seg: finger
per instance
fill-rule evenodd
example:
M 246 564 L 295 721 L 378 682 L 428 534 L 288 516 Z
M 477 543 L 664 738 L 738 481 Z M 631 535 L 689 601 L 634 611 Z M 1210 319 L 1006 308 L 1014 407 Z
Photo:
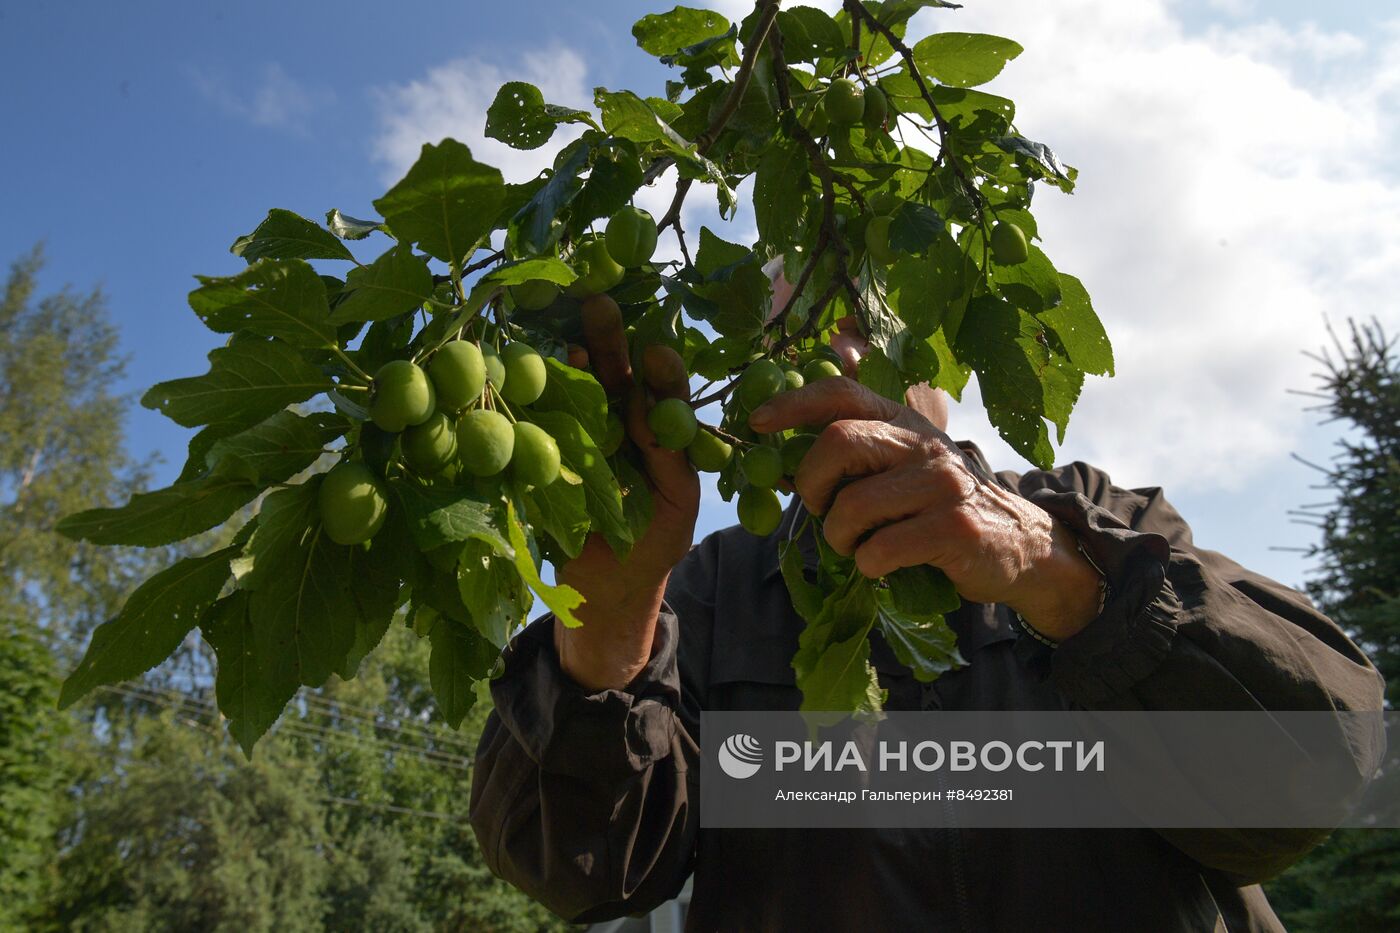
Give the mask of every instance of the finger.
M 822 431 L 801 463 L 794 478 L 796 488 L 808 510 L 817 516 L 825 513 L 838 484 L 846 477 L 860 477 L 880 473 L 911 456 L 910 448 L 917 444 L 918 438 L 910 432 L 882 421 L 862 420 L 845 420 L 835 422 Z
M 651 406 L 644 388 L 634 386 L 627 399 L 627 428 L 630 437 L 642 455 L 646 472 L 656 492 L 674 502 L 683 501 L 692 487 L 698 490 L 698 479 L 684 451 L 675 451 L 662 447 L 657 441 L 647 421 L 647 414 Z
M 619 396 L 627 392 L 632 383 L 632 373 L 620 308 L 610 296 L 602 294 L 585 299 L 581 308 L 582 327 L 587 350 L 595 375 L 610 397 Z
M 828 513 L 822 523 L 823 534 L 834 550 L 845 557 L 851 555 L 868 532 L 918 513 L 932 505 L 932 490 L 925 484 L 919 482 L 919 475 L 906 471 L 887 471 L 877 475 L 854 481 L 835 493 Z
M 792 391 L 782 392 L 759 407 L 750 415 L 749 424 L 754 430 L 767 433 L 810 425 L 822 425 L 845 419 L 863 419 L 890 421 L 899 415 L 903 407 L 846 377 L 829 377 Z
M 569 366 L 580 369 L 588 369 L 589 365 L 589 355 L 587 349 L 580 345 L 570 343 L 567 348 L 567 362 Z
M 644 380 L 657 398 L 680 398 L 688 400 L 690 396 L 690 384 L 684 361 L 680 354 L 672 348 L 663 344 L 654 344 L 646 347 L 643 353 L 642 364 Z
M 854 559 L 858 570 L 868 578 L 882 577 L 903 567 L 929 563 L 930 543 L 938 533 L 936 517 L 926 512 L 880 528 L 854 550 Z

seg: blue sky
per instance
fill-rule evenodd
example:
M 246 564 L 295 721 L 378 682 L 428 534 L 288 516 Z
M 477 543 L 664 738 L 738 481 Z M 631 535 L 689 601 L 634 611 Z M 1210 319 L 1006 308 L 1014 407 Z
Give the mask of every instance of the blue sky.
M 1196 529 L 1198 541 L 1291 584 L 1302 581 L 1305 563 L 1269 545 L 1311 543 L 1311 530 L 1289 524 L 1283 510 L 1317 500 L 1311 472 L 1288 459 L 1290 450 L 1323 459 L 1332 436 L 1281 389 L 1310 386 L 1301 352 L 1320 346 L 1322 311 L 1340 323 L 1349 313 L 1378 314 L 1396 330 L 1397 308 L 1375 300 L 1394 265 L 1400 184 L 1379 153 L 1392 154 L 1400 55 L 1382 3 L 1070 0 L 1052 9 L 1022 0 L 970 0 L 964 12 L 921 15 L 915 27 L 996 31 L 1028 47 L 994 88 L 1020 101 L 1020 129 L 1052 144 L 1083 172 L 1080 194 L 1044 204 L 1047 249 L 1062 267 L 1083 276 L 1119 349 L 1119 377 L 1088 388 L 1062 458 L 1093 461 L 1124 485 L 1161 485 Z M 505 153 L 479 146 L 478 108 L 503 80 L 525 76 L 547 86 L 558 103 L 585 103 L 593 85 L 658 91 L 667 74 L 630 41 L 631 21 L 671 4 L 519 1 L 511 4 L 245 3 L 236 7 L 169 2 L 0 5 L 0 122 L 10 128 L 0 154 L 0 257 L 8 262 L 42 238 L 48 257 L 45 287 L 102 285 L 131 360 L 126 390 L 204 370 L 202 355 L 221 341 L 200 326 L 184 302 L 195 275 L 233 272 L 243 264 L 227 248 L 275 205 L 318 218 L 332 206 L 364 217 L 426 134 L 452 132 L 492 159 Z M 162 481 L 178 470 L 188 432 L 137 406 L 128 424 L 133 452 L 163 455 Z M 1025 469 L 968 406 L 955 411 L 951 433 L 983 442 L 996 467 Z M 732 522 L 730 506 L 707 503 L 703 529 Z M 732 14 L 748 5 L 725 0 L 714 5 Z M 536 162 L 501 166 L 527 175 Z M 1124 411 L 1141 413 L 1126 433 Z

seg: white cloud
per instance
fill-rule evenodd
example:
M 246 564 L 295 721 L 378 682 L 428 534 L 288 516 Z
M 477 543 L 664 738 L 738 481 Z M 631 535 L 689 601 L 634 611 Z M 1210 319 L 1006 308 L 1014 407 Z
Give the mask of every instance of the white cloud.
M 1393 169 L 1400 51 L 1391 29 L 1369 38 L 1254 23 L 1190 35 L 1163 1 L 1064 0 L 1049 17 L 1029 0 L 1001 0 L 938 16 L 937 28 L 991 32 L 1015 38 L 1027 49 L 990 88 L 1017 99 L 1020 131 L 1053 147 L 1082 173 L 1075 196 L 1042 190 L 1035 206 L 1047 250 L 1060 268 L 1083 278 L 1115 343 L 1118 377 L 1089 380 L 1061 457 L 1113 465 L 1115 481 L 1205 492 L 1253 483 L 1304 443 L 1311 419 L 1285 390 L 1310 388 L 1312 365 L 1300 354 L 1324 344 L 1323 316 L 1374 315 L 1400 322 L 1400 308 L 1388 300 L 1400 255 L 1400 182 Z M 954 409 L 953 433 L 983 442 L 996 462 L 1015 462 L 973 404 Z M 1363 50 L 1374 60 L 1355 67 Z
M 378 89 L 374 93 L 381 129 L 372 146 L 374 159 L 383 165 L 385 182 L 396 182 L 417 159 L 422 146 L 450 136 L 468 145 L 476 158 L 500 168 L 508 181 L 518 183 L 528 180 L 550 165 L 557 150 L 582 132 L 575 126 L 563 125 L 543 148 L 527 151 L 517 150 L 484 135 L 487 111 L 500 85 L 510 80 L 523 80 L 538 86 L 547 102 L 579 108 L 591 108 L 592 98 L 585 60 L 572 49 L 557 47 L 525 53 L 507 68 L 476 58 L 456 59 L 430 69 L 424 77 L 407 84 Z
M 249 82 L 247 76 L 239 77 L 238 87 L 251 86 L 250 94 L 234 89 L 235 82 L 221 74 L 197 68 L 190 68 L 190 75 L 196 89 L 205 97 L 229 113 L 257 126 L 289 130 L 302 134 L 309 133 L 304 123 L 318 109 L 332 104 L 336 98 L 330 89 L 309 87 L 290 76 L 280 64 L 268 63 L 259 68 L 256 80 Z

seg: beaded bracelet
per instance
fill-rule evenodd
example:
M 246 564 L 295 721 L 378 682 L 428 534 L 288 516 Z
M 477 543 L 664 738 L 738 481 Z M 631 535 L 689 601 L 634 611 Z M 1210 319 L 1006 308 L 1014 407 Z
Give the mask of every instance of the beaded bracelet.
M 1099 598 L 1095 617 L 1102 614 L 1107 603 L 1109 594 L 1108 576 L 1086 550 L 1076 534 L 1075 539 L 1077 550 L 1099 575 Z M 1012 610 L 1021 628 L 1029 635 L 1036 640 L 1052 649 L 1057 648 L 1060 643 L 1049 638 L 1030 625 L 1019 613 Z

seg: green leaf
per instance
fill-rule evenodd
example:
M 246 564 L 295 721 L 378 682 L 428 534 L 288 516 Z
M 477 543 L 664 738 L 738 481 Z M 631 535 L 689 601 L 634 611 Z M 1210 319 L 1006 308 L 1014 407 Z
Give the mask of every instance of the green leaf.
M 347 292 L 334 308 L 331 319 L 334 324 L 388 319 L 417 309 L 433 295 L 432 274 L 423 258 L 415 255 L 407 245 L 401 244 L 385 252 L 370 265 L 350 270 L 346 282 Z
M 913 333 L 926 339 L 939 328 L 954 300 L 965 293 L 967 286 L 967 263 L 955 240 L 944 230 L 936 236 L 923 257 L 899 260 L 890 269 L 887 281 L 886 300 Z
M 728 30 L 677 50 L 674 54 L 660 56 L 660 62 L 668 66 L 685 68 L 687 81 L 698 78 L 698 74 L 712 67 L 721 66 L 731 67 L 738 65 L 740 60 L 735 46 L 738 36 L 738 26 L 731 26 Z
M 884 578 L 888 588 L 879 592 L 887 593 L 892 606 L 900 612 L 909 615 L 942 615 L 956 610 L 963 602 L 954 585 L 942 570 L 923 564 L 898 569 Z
M 249 593 L 236 591 L 209 607 L 201 621 L 202 634 L 215 652 L 217 663 L 215 692 L 219 710 L 228 721 L 229 732 L 238 742 L 246 757 L 251 759 L 255 743 L 277 720 L 300 685 L 294 676 L 286 676 L 286 665 L 266 648 L 276 642 L 271 633 L 255 630 L 248 608 Z
M 215 601 L 230 575 L 229 561 L 237 552 L 237 548 L 225 548 L 201 557 L 184 559 L 149 578 L 133 592 L 115 618 L 97 627 L 79 664 L 63 683 L 58 702 L 59 708 L 66 708 L 98 686 L 135 678 L 159 664 L 178 648 L 185 637 L 196 625 L 205 608 Z
M 731 24 L 724 16 L 712 11 L 678 6 L 667 13 L 649 14 L 633 24 L 632 33 L 639 47 L 649 54 L 659 57 L 673 53 L 711 37 L 727 33 Z
M 625 518 L 619 484 L 601 451 L 576 418 L 562 411 L 544 411 L 536 409 L 521 409 L 517 415 L 538 425 L 554 438 L 559 448 L 563 464 L 582 478 L 587 510 L 594 530 L 603 533 L 616 552 L 625 552 L 633 541 L 632 531 Z
M 793 606 L 801 617 L 810 623 L 819 617 L 823 607 L 825 597 L 820 587 L 806 579 L 802 552 L 794 540 L 787 543 L 782 549 L 780 560 L 780 569 L 788 589 Z
M 771 281 L 763 272 L 757 256 L 747 248 L 725 241 L 703 226 L 695 267 L 705 276 L 704 282 L 691 288 L 686 296 L 686 308 L 694 317 L 709 322 L 721 335 L 738 338 L 754 338 L 760 334 L 768 313 L 771 300 Z
M 336 237 L 315 223 L 290 211 L 272 208 L 264 221 L 251 233 L 240 237 L 231 246 L 230 251 L 251 263 L 264 258 L 278 260 L 301 259 L 320 259 L 354 261 L 353 255 Z
M 244 431 L 215 441 L 206 455 L 206 462 L 211 474 L 242 479 L 260 488 L 283 482 L 310 466 L 323 455 L 325 447 L 350 429 L 351 423 L 344 417 L 326 412 L 303 415 L 290 411 L 281 411 L 266 420 Z
M 1060 277 L 1046 254 L 1031 243 L 1027 261 L 1014 265 L 997 265 L 993 259 L 990 279 L 1002 296 L 1014 305 L 1035 315 L 1056 306 L 1061 302 Z
M 323 348 L 336 346 L 336 331 L 330 319 L 325 286 L 311 266 L 300 260 L 260 260 L 239 274 L 227 277 L 197 277 L 202 286 L 189 294 L 189 304 L 206 326 L 219 334 L 246 331 L 268 337 L 280 338 L 296 347 Z
M 956 647 L 956 634 L 949 628 L 942 614 L 926 615 L 908 614 L 895 608 L 887 591 L 881 591 L 877 595 L 879 605 L 878 618 L 881 634 L 902 663 L 911 668 L 917 680 L 931 682 L 947 671 L 966 665 Z
M 1018 56 L 1024 48 L 1012 40 L 990 35 L 953 32 L 939 32 L 928 36 L 918 42 L 913 48 L 915 63 L 925 77 L 932 77 L 944 84 L 963 88 L 972 87 L 988 82 L 1000 74 L 1007 62 Z
M 443 718 L 452 729 L 457 729 L 476 701 L 476 694 L 473 685 L 488 675 L 498 656 L 498 650 L 469 627 L 444 617 L 438 619 L 429 631 L 431 650 L 429 662 L 429 679 L 433 694 Z
M 858 367 L 858 381 L 878 394 L 904 405 L 906 386 L 899 369 L 891 362 L 886 354 L 877 347 L 872 347 L 860 360 Z
M 844 30 L 825 11 L 809 6 L 798 6 L 782 10 L 777 15 L 777 26 L 782 34 L 785 57 L 789 62 L 812 61 L 824 56 L 835 56 L 843 53 L 847 47 L 850 33 Z
M 490 546 L 480 541 L 468 541 L 463 546 L 456 570 L 459 595 L 478 633 L 498 648 L 503 648 L 517 627 L 524 623 L 525 606 L 529 604 L 529 595 L 511 561 L 496 554 Z
M 890 244 L 893 249 L 912 255 L 920 253 L 939 240 L 939 235 L 945 232 L 945 224 L 937 211 L 926 205 L 911 201 L 905 201 L 893 216 L 890 226 Z
M 1062 300 L 1059 305 L 1040 314 L 1039 318 L 1057 337 L 1069 361 L 1076 367 L 1086 373 L 1113 376 L 1114 364 L 1111 345 L 1100 321 L 1093 309 L 1087 292 L 1077 278 L 1061 273 L 1059 279 Z
M 528 518 L 532 525 L 549 534 L 570 558 L 577 557 L 581 551 L 591 526 L 586 503 L 586 494 L 582 484 L 573 484 L 562 480 L 541 488 L 534 489 L 526 500 Z
M 648 481 L 627 457 L 615 457 L 614 461 L 620 486 L 625 517 L 634 541 L 640 539 L 650 525 L 654 512 L 654 504 Z
M 384 217 L 386 224 L 398 238 L 413 241 L 431 255 L 451 265 L 459 264 L 492 229 L 497 211 L 505 196 L 505 186 L 500 170 L 474 160 L 467 146 L 452 139 L 444 139 L 439 145 L 425 144 L 418 160 L 401 181 L 373 204 Z
M 644 169 L 636 151 L 636 146 L 625 140 L 611 139 L 596 148 L 592 166 L 580 192 L 572 203 L 569 217 L 571 229 L 581 233 L 591 221 L 601 217 L 608 217 L 627 204 L 644 182 Z
M 484 279 L 496 285 L 505 286 L 517 285 L 532 280 L 544 280 L 560 285 L 568 285 L 578 277 L 573 269 L 561 260 L 550 257 L 542 257 L 508 262 L 494 268 Z
M 275 491 L 262 502 L 257 528 L 233 566 L 239 588 L 250 592 L 249 611 L 254 631 L 267 633 L 265 661 L 274 664 L 284 681 L 294 677 L 299 684 L 321 686 L 332 674 L 344 669 L 362 628 L 377 628 L 385 615 L 392 615 L 398 592 L 398 579 L 378 569 L 388 561 L 383 554 L 367 554 L 363 548 L 337 545 L 321 529 L 317 504 L 320 476 L 303 484 Z
M 854 572 L 836 591 L 828 594 L 816 618 L 808 623 L 799 637 L 799 648 L 792 661 L 797 683 L 803 694 L 801 709 L 805 711 L 851 712 L 867 707 L 872 672 L 869 662 L 869 632 L 876 619 L 876 600 L 872 582 Z
M 360 240 L 366 238 L 373 232 L 383 230 L 383 224 L 378 221 L 361 220 L 345 214 L 338 209 L 332 209 L 326 213 L 326 223 L 332 233 L 339 238 L 347 240 Z
M 562 122 L 574 122 L 594 125 L 591 115 L 584 111 L 545 103 L 539 88 L 526 82 L 512 81 L 501 86 L 487 113 L 485 136 L 504 142 L 515 149 L 530 150 L 540 147 L 551 138 L 558 124 Z
M 390 488 L 396 495 L 409 520 L 414 539 L 422 551 L 428 551 L 446 544 L 476 539 L 489 543 L 501 553 L 509 554 L 509 544 L 499 529 L 500 516 L 498 507 L 491 501 L 467 489 L 447 486 L 424 486 L 408 479 L 394 478 L 389 481 Z
M 530 549 L 525 530 L 515 512 L 513 504 L 507 502 L 508 516 L 507 525 L 515 566 L 521 578 L 549 609 L 559 621 L 567 627 L 578 627 L 583 624 L 571 611 L 584 603 L 582 595 L 567 585 L 548 585 L 540 576 Z
M 738 202 L 727 182 L 724 172 L 712 161 L 698 153 L 695 146 L 684 138 L 645 101 L 630 91 L 609 92 L 606 88 L 595 88 L 595 104 L 601 111 L 605 129 L 612 135 L 640 143 L 659 143 L 676 161 L 678 173 L 683 177 L 701 179 L 717 186 L 722 218 L 731 219 Z
M 1067 194 L 1073 191 L 1077 174 L 1076 169 L 1064 165 L 1050 148 L 1044 144 L 1016 136 L 1005 136 L 996 140 L 996 145 L 1007 152 L 1023 158 L 1032 168 L 1032 177 L 1042 178 L 1054 184 Z
M 780 139 L 770 146 L 759 161 L 755 176 L 753 195 L 754 214 L 760 237 L 780 251 L 795 242 L 803 231 L 805 196 L 810 188 L 807 153 L 798 143 Z
M 258 494 L 260 488 L 238 477 L 212 476 L 201 479 L 177 483 L 164 489 L 135 495 L 123 507 L 91 509 L 67 516 L 57 523 L 56 530 L 67 537 L 103 545 L 126 545 L 152 547 L 177 542 L 221 524 Z
M 545 357 L 547 380 L 543 394 L 532 406 L 535 410 L 564 412 L 578 421 L 597 445 L 606 437 L 608 405 L 605 391 L 590 372 L 569 365 L 551 357 Z
M 583 183 L 578 177 L 588 162 L 590 146 L 581 139 L 563 152 L 548 180 L 513 217 L 510 222 L 511 236 L 522 250 L 535 253 L 543 252 L 556 243 L 564 231 L 564 225 L 559 220 L 560 215 L 581 190 Z
M 158 410 L 182 426 L 219 425 L 234 431 L 255 424 L 289 405 L 304 401 L 319 393 L 334 388 L 334 383 L 317 367 L 308 362 L 297 349 L 279 340 L 264 340 L 239 334 L 228 346 L 214 349 L 208 355 L 210 369 L 205 375 L 172 380 L 156 384 L 143 395 L 141 402 L 144 407 Z

